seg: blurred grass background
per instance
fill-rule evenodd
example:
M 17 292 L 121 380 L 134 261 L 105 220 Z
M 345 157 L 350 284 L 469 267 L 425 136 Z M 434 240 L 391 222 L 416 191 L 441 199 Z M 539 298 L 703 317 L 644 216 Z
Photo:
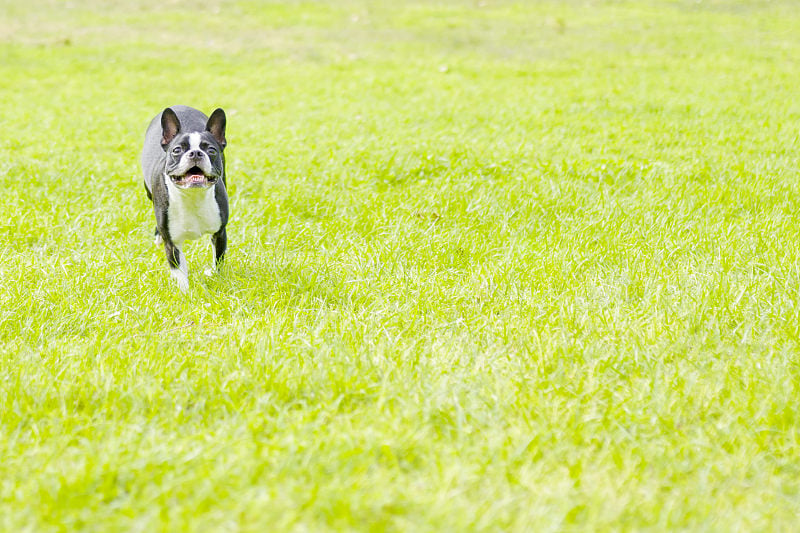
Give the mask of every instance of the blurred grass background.
M 0 1 L 0 210 L 0 457 L 0 528 L 7 530 L 335 530 L 792 529 L 798 510 L 798 161 L 800 14 L 793 2 L 430 2 Z M 162 252 L 151 245 L 152 213 L 142 189 L 138 158 L 145 126 L 163 107 L 178 103 L 228 111 L 228 170 L 232 199 L 229 260 L 219 277 L 194 276 L 188 298 L 170 287 Z M 210 252 L 204 242 L 189 248 L 189 267 L 198 273 Z

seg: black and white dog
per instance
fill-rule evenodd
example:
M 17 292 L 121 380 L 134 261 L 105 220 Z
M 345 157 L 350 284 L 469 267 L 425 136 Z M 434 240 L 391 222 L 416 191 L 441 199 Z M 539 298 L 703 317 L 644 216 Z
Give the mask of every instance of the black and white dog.
M 142 166 L 146 191 L 153 204 L 156 222 L 156 244 L 163 243 L 172 276 L 182 291 L 189 290 L 188 269 L 182 248 L 184 242 L 210 233 L 215 263 L 205 272 L 211 274 L 223 259 L 227 246 L 226 226 L 229 212 L 224 159 L 226 117 L 223 109 L 216 109 L 209 118 L 198 110 L 185 106 L 174 106 L 166 109 L 152 120 L 146 132 L 142 156 Z

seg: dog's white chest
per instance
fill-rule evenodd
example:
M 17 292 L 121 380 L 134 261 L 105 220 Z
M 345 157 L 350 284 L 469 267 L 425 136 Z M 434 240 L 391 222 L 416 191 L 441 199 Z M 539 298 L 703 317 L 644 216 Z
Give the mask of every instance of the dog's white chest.
M 203 235 L 217 232 L 221 225 L 220 210 L 214 195 L 214 187 L 207 189 L 191 189 L 181 190 L 173 189 L 169 191 L 168 222 L 170 236 L 173 242 L 178 243 L 199 238 Z

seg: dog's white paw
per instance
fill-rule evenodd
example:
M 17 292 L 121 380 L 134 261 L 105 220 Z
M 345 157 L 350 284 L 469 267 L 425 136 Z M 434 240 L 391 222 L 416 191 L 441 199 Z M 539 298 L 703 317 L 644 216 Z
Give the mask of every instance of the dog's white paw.
M 180 290 L 185 293 L 189 291 L 189 281 L 187 273 L 186 273 L 179 269 L 171 269 L 170 272 L 172 277 L 176 282 Z
M 161 245 L 163 242 L 163 240 L 160 234 L 157 234 L 154 239 L 154 244 L 157 246 Z

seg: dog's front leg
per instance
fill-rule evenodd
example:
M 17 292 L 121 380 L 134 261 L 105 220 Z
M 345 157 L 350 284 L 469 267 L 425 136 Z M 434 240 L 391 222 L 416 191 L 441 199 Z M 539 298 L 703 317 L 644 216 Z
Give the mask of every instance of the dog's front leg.
M 180 245 L 164 240 L 164 247 L 168 263 L 169 263 L 171 276 L 175 279 L 182 292 L 187 292 L 189 287 L 188 270 L 184 254 L 182 253 Z

